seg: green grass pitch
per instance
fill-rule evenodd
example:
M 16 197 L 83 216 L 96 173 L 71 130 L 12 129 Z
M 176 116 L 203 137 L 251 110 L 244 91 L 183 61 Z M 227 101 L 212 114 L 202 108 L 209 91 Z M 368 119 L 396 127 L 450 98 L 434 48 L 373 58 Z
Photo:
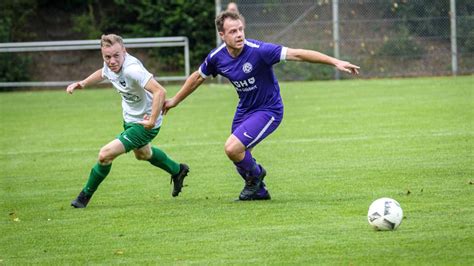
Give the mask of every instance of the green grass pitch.
M 224 265 L 262 264 L 411 265 L 474 265 L 474 157 L 474 76 L 461 77 L 281 83 L 281 88 L 285 106 L 285 118 L 277 131 L 256 147 L 254 155 L 267 169 L 267 185 L 274 199 L 263 202 L 234 202 L 244 184 L 222 150 L 228 136 L 237 98 L 230 85 L 204 85 L 166 116 L 160 133 L 154 142 L 176 160 L 188 163 L 192 169 L 184 189 L 178 198 L 172 198 L 168 174 L 128 154 L 114 161 L 112 169 L 86 209 L 72 209 L 69 204 L 83 186 L 100 148 L 122 131 L 120 96 L 112 89 L 88 89 L 69 95 L 62 91 L 0 93 L 1 122 L 0 181 L 0 264 L 11 265 L 38 264 L 181 264 Z M 378 232 L 371 229 L 366 218 L 369 203 L 380 197 L 391 197 L 400 202 L 406 216 L 397 231 Z M 168 96 L 174 95 L 179 86 L 168 86 Z

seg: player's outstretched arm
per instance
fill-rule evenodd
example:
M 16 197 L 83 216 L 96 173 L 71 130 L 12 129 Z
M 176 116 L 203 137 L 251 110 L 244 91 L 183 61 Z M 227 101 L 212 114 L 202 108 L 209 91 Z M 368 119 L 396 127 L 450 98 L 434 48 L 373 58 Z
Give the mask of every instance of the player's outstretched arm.
M 335 66 L 338 70 L 346 72 L 352 74 L 358 75 L 360 67 L 352 64 L 350 62 L 344 61 L 338 59 L 316 51 L 303 49 L 298 49 L 288 48 L 287 51 L 286 60 L 293 61 L 303 61 L 313 63 L 320 63 Z
M 165 115 L 168 111 L 170 109 L 175 107 L 182 101 L 198 88 L 205 80 L 200 74 L 199 71 L 195 71 L 187 78 L 184 84 L 180 90 L 179 90 L 175 96 L 165 101 L 164 105 L 163 106 L 163 114 Z
M 67 93 L 71 94 L 73 93 L 75 89 L 83 89 L 84 87 L 96 84 L 104 80 L 104 78 L 102 76 L 102 69 L 99 69 L 93 73 L 85 79 L 81 81 L 77 82 L 75 82 L 69 85 L 66 90 Z

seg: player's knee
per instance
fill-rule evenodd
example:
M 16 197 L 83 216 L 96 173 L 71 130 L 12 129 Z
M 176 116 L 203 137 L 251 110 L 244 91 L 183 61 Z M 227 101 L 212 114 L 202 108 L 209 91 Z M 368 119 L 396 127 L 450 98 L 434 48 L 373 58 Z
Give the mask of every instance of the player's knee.
M 98 160 L 100 164 L 109 164 L 113 161 L 114 157 L 110 154 L 109 150 L 105 148 L 103 148 L 99 151 Z
M 151 154 L 145 153 L 135 153 L 135 158 L 138 160 L 149 160 L 151 158 Z
M 230 143 L 226 143 L 224 149 L 225 152 L 228 157 L 232 159 L 236 157 L 240 152 L 238 148 L 234 145 Z

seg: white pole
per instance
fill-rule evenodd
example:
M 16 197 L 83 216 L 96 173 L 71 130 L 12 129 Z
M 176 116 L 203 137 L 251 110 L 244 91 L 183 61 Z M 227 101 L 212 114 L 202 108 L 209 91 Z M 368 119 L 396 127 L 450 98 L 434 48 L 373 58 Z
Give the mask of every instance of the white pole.
M 452 71 L 452 75 L 457 75 L 458 71 L 457 56 L 457 44 L 456 23 L 456 1 L 454 0 L 450 0 L 450 13 L 451 33 L 451 51 Z
M 221 11 L 222 9 L 221 1 L 219 0 L 215 0 L 215 16 L 216 18 Z M 221 39 L 216 29 L 216 47 L 219 47 L 221 43 Z
M 339 5 L 338 4 L 338 0 L 333 0 L 332 3 L 332 7 L 333 27 L 333 32 L 334 52 L 334 57 L 338 58 L 340 57 L 339 44 L 340 40 L 339 39 L 339 22 L 338 9 Z M 338 80 L 340 79 L 340 72 L 337 70 L 335 70 L 335 79 Z
M 189 46 L 189 41 L 187 37 L 186 36 L 184 49 L 185 63 L 185 76 L 188 77 L 189 77 L 190 73 L 190 63 Z
M 222 9 L 221 1 L 219 0 L 215 0 L 215 16 L 216 18 L 221 11 Z M 222 42 L 216 28 L 216 47 L 218 47 L 220 46 Z M 222 82 L 222 77 L 223 76 L 219 75 L 217 77 L 217 83 L 221 84 Z

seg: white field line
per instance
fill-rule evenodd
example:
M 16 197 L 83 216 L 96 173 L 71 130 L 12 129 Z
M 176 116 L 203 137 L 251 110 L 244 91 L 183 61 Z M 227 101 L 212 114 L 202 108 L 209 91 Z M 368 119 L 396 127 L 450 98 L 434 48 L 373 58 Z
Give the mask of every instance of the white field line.
M 333 143 L 342 142 L 361 141 L 381 139 L 407 139 L 425 137 L 439 137 L 462 136 L 474 136 L 474 133 L 464 132 L 431 132 L 431 133 L 400 135 L 394 135 L 390 134 L 375 136 L 351 136 L 345 137 L 323 138 L 306 138 L 278 140 L 266 140 L 262 143 L 277 144 L 321 143 Z M 92 152 L 98 152 L 100 148 L 100 147 L 93 148 L 79 148 L 57 149 L 47 149 L 23 151 L 13 151 L 1 152 L 0 155 L 6 156 L 19 155 L 37 154 L 60 153 L 69 153 Z M 158 147 L 194 147 L 218 145 L 223 146 L 226 140 L 220 141 L 196 142 L 189 143 L 157 144 Z

